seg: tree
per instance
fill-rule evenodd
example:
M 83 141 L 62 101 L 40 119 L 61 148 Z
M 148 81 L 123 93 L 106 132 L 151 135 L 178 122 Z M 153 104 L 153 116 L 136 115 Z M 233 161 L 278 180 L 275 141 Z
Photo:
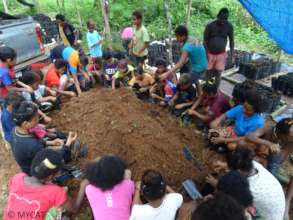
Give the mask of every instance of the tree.
M 191 13 L 192 4 L 192 0 L 188 0 L 187 14 L 186 19 L 186 27 L 190 26 L 189 25 Z
M 168 29 L 169 47 L 168 53 L 169 57 L 169 61 L 172 66 L 172 61 L 173 60 L 172 53 L 172 24 L 171 17 L 170 13 L 169 8 L 168 0 L 164 0 L 164 8 L 165 10 L 168 23 Z
M 4 9 L 4 12 L 8 14 L 9 13 L 6 0 L 2 0 Z
M 59 12 L 64 14 L 65 12 L 65 3 L 64 2 L 66 1 L 62 0 L 56 0 L 57 5 L 59 10 Z
M 104 19 L 105 31 L 106 42 L 110 50 L 111 48 L 111 51 L 113 47 L 112 46 L 112 38 L 110 29 L 109 20 L 109 4 L 108 0 L 100 0 L 101 7 L 102 11 L 103 19 Z
M 83 23 L 80 13 L 78 6 L 78 4 L 77 0 L 72 1 L 74 2 L 75 9 L 77 14 L 78 22 L 79 20 L 80 28 L 82 28 L 83 27 Z

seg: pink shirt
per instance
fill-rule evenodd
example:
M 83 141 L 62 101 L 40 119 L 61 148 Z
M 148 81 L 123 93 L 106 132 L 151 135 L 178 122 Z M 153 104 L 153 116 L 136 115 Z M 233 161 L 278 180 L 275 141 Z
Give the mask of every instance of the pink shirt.
M 86 194 L 93 212 L 95 220 L 129 220 L 130 214 L 132 199 L 135 189 L 134 181 L 128 180 L 123 180 L 120 184 L 116 185 L 112 190 L 104 191 L 92 185 L 88 185 L 86 188 Z
M 133 35 L 133 28 L 131 27 L 127 27 L 123 29 L 121 36 L 123 40 L 132 39 Z

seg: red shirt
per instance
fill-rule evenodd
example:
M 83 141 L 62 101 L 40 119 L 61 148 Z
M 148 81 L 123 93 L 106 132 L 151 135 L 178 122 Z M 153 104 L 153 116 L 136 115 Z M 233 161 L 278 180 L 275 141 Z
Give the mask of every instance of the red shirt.
M 48 184 L 34 187 L 25 185 L 24 182 L 24 177 L 27 176 L 25 173 L 19 173 L 10 179 L 9 186 L 9 195 L 7 199 L 7 203 L 6 207 L 4 211 L 4 220 L 44 220 L 49 209 L 53 207 L 59 207 L 64 204 L 67 199 L 67 194 L 62 187 L 52 184 Z
M 212 118 L 216 118 L 220 116 L 228 110 L 230 109 L 230 105 L 228 100 L 224 95 L 223 93 L 219 91 L 216 96 L 215 98 L 208 98 L 204 96 L 203 98 L 202 105 L 206 107 L 209 107 L 209 115 L 213 116 L 212 117 Z
M 60 76 L 56 71 L 55 67 L 53 66 L 51 67 L 50 67 L 45 77 L 45 82 L 48 87 L 59 87 L 60 81 Z
M 8 87 L 13 85 L 13 80 L 15 77 L 15 73 L 13 68 L 9 68 L 5 66 L 2 64 L 0 64 L 0 97 L 5 98 L 7 96 L 8 92 L 7 86 Z

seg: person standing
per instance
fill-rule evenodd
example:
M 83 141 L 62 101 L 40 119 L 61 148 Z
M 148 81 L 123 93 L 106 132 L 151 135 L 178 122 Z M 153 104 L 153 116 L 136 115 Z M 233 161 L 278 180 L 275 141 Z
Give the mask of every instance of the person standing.
M 181 55 L 180 59 L 176 65 L 171 69 L 165 73 L 160 76 L 161 80 L 165 79 L 171 75 L 171 74 L 175 75 L 176 71 L 183 67 L 186 62 L 188 61 L 190 66 L 191 66 L 191 71 L 190 75 L 191 79 L 191 84 L 195 84 L 196 86 L 198 96 L 202 94 L 201 84 L 200 86 L 199 80 L 203 73 L 206 71 L 208 64 L 205 48 L 202 46 L 198 40 L 194 38 L 189 36 L 188 30 L 185 26 L 181 25 L 175 29 L 175 33 L 177 41 L 183 44 L 182 52 Z
M 95 22 L 91 19 L 87 22 L 88 31 L 87 34 L 87 41 L 90 52 L 90 55 L 93 62 L 95 64 L 100 60 L 101 62 L 102 56 L 102 38 L 97 31 Z
M 148 32 L 144 25 L 142 23 L 143 16 L 141 12 L 137 11 L 136 11 L 132 13 L 133 18 L 134 32 L 133 37 L 129 46 L 130 46 L 132 55 L 132 58 L 135 65 L 143 65 L 145 60 L 146 60 L 148 53 L 148 47 L 150 39 Z
M 79 37 L 79 33 L 72 25 L 67 22 L 66 21 L 64 15 L 60 14 L 57 14 L 55 18 L 56 18 L 56 22 L 58 26 L 58 32 L 60 37 L 62 41 L 65 46 L 73 46 L 77 44 L 77 41 Z
M 207 78 L 216 77 L 216 81 L 219 86 L 221 78 L 221 74 L 225 68 L 226 56 L 227 58 L 226 50 L 227 40 L 229 37 L 230 51 L 231 59 L 234 54 L 234 33 L 233 26 L 228 20 L 229 14 L 229 10 L 226 8 L 222 8 L 219 12 L 216 20 L 208 24 L 205 29 L 204 34 L 204 45 L 207 51 L 208 57 L 208 62 L 209 60 L 208 67 Z
M 133 37 L 133 28 L 131 27 L 126 27 L 122 30 L 121 35 L 122 43 L 124 48 L 127 53 L 127 56 L 129 56 L 129 49 L 128 45 L 129 45 Z

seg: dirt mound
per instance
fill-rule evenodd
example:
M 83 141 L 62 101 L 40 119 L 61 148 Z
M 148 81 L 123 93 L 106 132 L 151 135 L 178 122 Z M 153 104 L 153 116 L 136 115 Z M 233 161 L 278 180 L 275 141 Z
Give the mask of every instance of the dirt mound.
M 139 100 L 128 89 L 123 89 L 114 91 L 110 90 L 97 88 L 83 95 L 83 97 L 74 99 L 70 102 L 64 105 L 61 112 L 56 114 L 53 119 L 57 127 L 66 130 L 77 130 L 81 141 L 89 146 L 89 157 L 90 159 L 107 154 L 115 154 L 120 156 L 127 161 L 134 175 L 134 179 L 139 180 L 144 170 L 151 168 L 160 170 L 166 177 L 170 185 L 178 189 L 185 178 L 192 178 L 199 182 L 201 182 L 209 167 L 205 166 L 203 172 L 199 172 L 184 158 L 182 150 L 185 145 L 188 145 L 196 157 L 205 162 L 206 164 L 217 156 L 207 150 L 203 150 L 203 143 L 193 130 L 185 128 L 181 128 L 174 117 L 159 107 L 154 105 L 144 103 Z

